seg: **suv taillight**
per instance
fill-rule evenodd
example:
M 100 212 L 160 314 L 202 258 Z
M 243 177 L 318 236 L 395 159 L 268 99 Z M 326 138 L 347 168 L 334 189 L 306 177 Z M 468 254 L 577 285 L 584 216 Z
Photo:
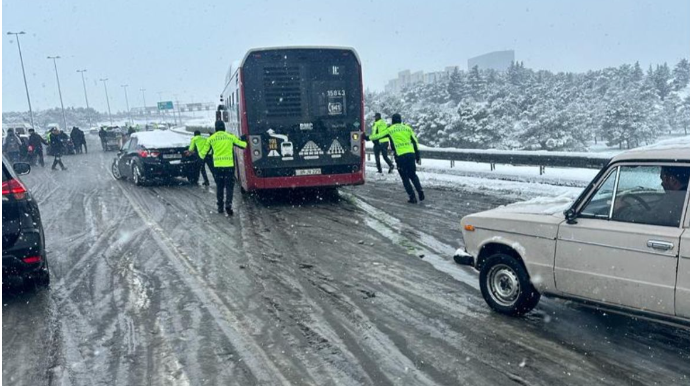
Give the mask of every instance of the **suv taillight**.
M 26 195 L 27 191 L 24 185 L 19 181 L 15 179 L 11 179 L 6 181 L 3 181 L 2 186 L 2 193 L 3 197 L 6 196 L 12 195 L 15 199 L 20 200 L 24 199 Z

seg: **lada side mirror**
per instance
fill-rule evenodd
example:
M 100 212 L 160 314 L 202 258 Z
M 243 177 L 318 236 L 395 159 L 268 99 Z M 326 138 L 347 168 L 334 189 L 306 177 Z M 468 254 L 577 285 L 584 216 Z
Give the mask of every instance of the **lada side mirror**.
M 567 224 L 577 224 L 577 215 L 576 211 L 572 208 L 571 208 L 563 212 L 564 213 Z

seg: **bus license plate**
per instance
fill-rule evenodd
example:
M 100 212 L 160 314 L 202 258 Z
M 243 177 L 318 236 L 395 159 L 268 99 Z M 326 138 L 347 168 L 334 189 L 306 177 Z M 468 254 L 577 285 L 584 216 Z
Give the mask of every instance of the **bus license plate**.
M 318 175 L 322 174 L 322 172 L 320 168 L 317 168 L 313 169 L 297 169 L 296 171 L 296 175 L 299 176 L 314 175 Z

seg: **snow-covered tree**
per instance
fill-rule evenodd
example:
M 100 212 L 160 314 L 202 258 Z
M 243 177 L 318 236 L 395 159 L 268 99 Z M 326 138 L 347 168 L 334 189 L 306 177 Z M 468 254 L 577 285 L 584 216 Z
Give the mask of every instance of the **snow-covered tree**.
M 665 99 L 671 91 L 671 74 L 668 66 L 665 62 L 663 65 L 657 65 L 656 69 L 653 75 L 653 80 L 657 90 L 657 92 L 661 100 Z
M 678 91 L 690 86 L 690 62 L 686 59 L 682 59 L 675 67 L 673 71 L 673 81 L 672 85 L 674 91 Z

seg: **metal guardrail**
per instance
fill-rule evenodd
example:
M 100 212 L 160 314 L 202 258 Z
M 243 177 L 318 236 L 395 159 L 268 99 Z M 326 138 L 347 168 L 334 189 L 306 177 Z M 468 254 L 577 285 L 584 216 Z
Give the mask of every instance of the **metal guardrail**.
M 538 166 L 540 170 L 540 175 L 544 173 L 546 167 L 584 168 L 589 169 L 601 169 L 609 163 L 611 157 L 594 154 L 586 155 L 579 153 L 570 154 L 558 153 L 519 151 L 520 152 L 502 151 L 458 150 L 450 150 L 442 149 L 428 148 L 420 150 L 422 159 L 449 160 L 451 168 L 455 166 L 455 162 L 459 161 L 483 163 L 489 163 L 492 171 L 495 170 L 495 164 L 504 164 L 516 166 Z M 367 160 L 370 160 L 374 149 L 366 148 Z
M 462 150 L 451 150 L 440 148 L 426 148 L 420 150 L 422 159 L 446 160 L 450 162 L 450 168 L 454 167 L 456 161 L 465 162 L 488 163 L 492 172 L 497 164 L 503 164 L 515 166 L 538 166 L 541 176 L 545 171 L 546 167 L 571 168 L 601 169 L 609 163 L 611 156 L 607 155 L 575 153 L 570 154 L 561 152 L 554 153 L 534 151 L 526 151 L 474 150 L 470 149 Z M 183 127 L 171 127 L 171 131 L 192 136 L 193 130 L 198 129 L 204 134 L 213 132 L 212 128 L 200 127 Z M 367 161 L 371 161 L 373 153 L 373 148 L 366 147 Z

